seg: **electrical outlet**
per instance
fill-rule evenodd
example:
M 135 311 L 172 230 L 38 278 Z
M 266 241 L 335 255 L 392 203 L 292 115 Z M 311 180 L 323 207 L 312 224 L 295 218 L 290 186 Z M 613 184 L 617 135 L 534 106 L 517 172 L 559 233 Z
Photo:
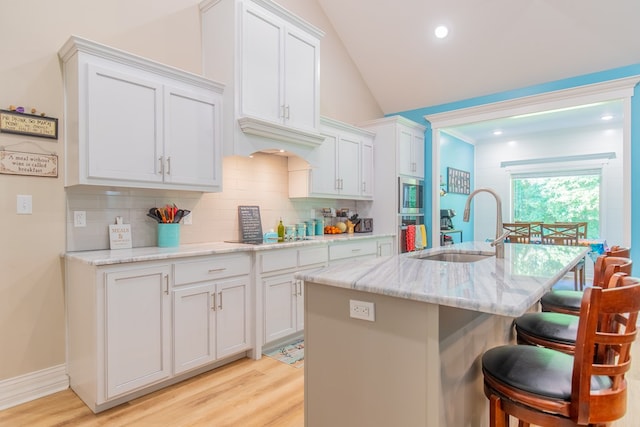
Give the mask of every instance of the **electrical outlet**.
M 189 214 L 184 217 L 183 216 L 182 223 L 185 225 L 191 225 L 193 224 L 192 219 L 193 219 L 192 217 L 193 213 L 189 213 Z
M 73 213 L 74 223 L 74 227 L 86 227 L 86 211 L 74 211 Z
M 350 317 L 369 321 L 375 321 L 375 310 L 373 302 L 367 302 L 355 300 L 350 300 Z

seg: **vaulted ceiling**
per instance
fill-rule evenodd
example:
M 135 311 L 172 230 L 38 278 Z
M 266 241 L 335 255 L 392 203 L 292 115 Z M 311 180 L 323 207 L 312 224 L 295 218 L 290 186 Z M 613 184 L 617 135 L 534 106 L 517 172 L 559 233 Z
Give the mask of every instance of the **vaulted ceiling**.
M 318 0 L 380 106 L 385 114 L 438 105 L 480 96 L 525 88 L 534 85 L 640 63 L 640 0 L 634 0 L 414 0 Z M 449 27 L 449 36 L 441 40 L 435 37 L 434 30 L 439 24 Z

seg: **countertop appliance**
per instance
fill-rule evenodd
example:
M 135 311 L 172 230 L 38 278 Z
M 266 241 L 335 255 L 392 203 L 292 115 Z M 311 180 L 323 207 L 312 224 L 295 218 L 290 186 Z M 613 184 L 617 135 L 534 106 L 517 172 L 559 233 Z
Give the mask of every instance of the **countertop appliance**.
M 450 209 L 441 209 L 440 212 L 440 229 L 443 230 L 450 230 L 454 228 L 452 221 L 452 219 L 456 214 L 454 210 Z
M 371 218 L 360 218 L 357 223 L 356 223 L 354 228 L 354 232 L 359 233 L 364 233 L 373 232 L 373 219 Z

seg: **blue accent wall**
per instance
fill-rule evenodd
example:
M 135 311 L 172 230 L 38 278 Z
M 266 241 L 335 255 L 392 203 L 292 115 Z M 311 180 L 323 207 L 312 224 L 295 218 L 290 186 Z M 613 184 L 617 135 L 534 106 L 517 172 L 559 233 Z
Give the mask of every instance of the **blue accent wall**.
M 475 171 L 474 166 L 475 150 L 474 146 L 448 134 L 442 133 L 440 137 L 440 174 L 445 185 L 447 184 L 447 168 L 450 167 L 461 170 L 470 172 L 471 176 L 471 189 L 475 188 L 474 181 Z M 463 239 L 468 241 L 473 240 L 473 222 L 463 222 L 463 215 L 465 203 L 468 196 L 463 194 L 447 193 L 445 196 L 440 198 L 440 205 L 441 209 L 452 209 L 456 212 L 456 216 L 452 220 L 455 229 L 462 230 Z M 452 234 L 455 243 L 458 243 L 459 234 Z
M 627 66 L 573 77 L 513 90 L 418 109 L 395 113 L 388 115 L 400 115 L 408 118 L 427 127 L 425 138 L 425 178 L 430 180 L 433 172 L 431 127 L 429 122 L 424 119 L 425 115 L 433 114 L 508 100 L 566 89 L 640 75 L 640 64 L 634 64 Z M 634 191 L 640 188 L 640 88 L 636 86 L 631 102 L 631 228 L 631 247 L 640 248 L 640 195 Z M 640 263 L 640 249 L 631 252 L 634 261 Z M 431 224 L 430 206 L 425 214 L 426 223 Z M 431 194 L 427 193 L 427 200 L 431 200 Z M 424 185 L 429 189 L 429 185 Z

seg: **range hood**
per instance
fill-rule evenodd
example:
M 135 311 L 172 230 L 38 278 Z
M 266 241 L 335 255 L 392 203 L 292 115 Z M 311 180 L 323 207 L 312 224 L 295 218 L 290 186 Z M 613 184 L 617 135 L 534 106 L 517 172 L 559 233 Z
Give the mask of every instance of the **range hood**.
M 321 145 L 325 141 L 325 136 L 317 132 L 291 127 L 261 119 L 246 116 L 237 119 L 237 123 L 241 132 L 237 132 L 234 153 L 247 156 L 255 152 L 262 152 L 270 154 L 278 154 L 286 156 L 290 153 L 306 159 L 312 151 Z

